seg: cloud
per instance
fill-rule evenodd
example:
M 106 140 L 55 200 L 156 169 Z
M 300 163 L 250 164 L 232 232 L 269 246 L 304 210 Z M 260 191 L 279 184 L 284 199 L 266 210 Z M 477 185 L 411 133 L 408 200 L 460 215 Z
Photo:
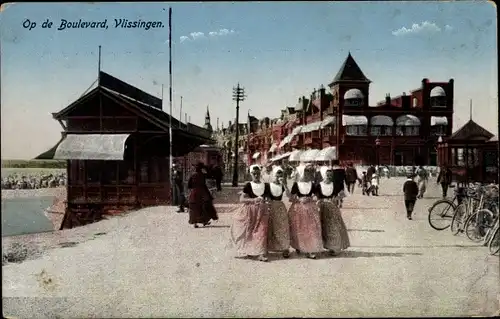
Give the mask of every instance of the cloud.
M 235 31 L 231 29 L 232 30 L 226 29 L 220 29 L 219 31 L 215 31 L 209 32 L 209 36 L 215 37 L 216 36 L 224 36 L 235 33 Z
M 448 31 L 452 31 L 453 29 L 453 27 L 449 25 L 445 25 L 445 30 Z
M 191 38 L 194 40 L 205 37 L 204 33 L 202 32 L 193 32 L 191 33 L 190 34 Z
M 187 41 L 194 41 L 199 39 L 206 38 L 206 36 L 204 32 L 193 32 L 188 35 L 190 36 L 182 36 L 180 37 L 180 41 L 181 43 Z M 221 29 L 218 31 L 213 31 L 206 34 L 210 37 L 225 36 L 236 33 L 233 29 Z
M 433 33 L 440 32 L 441 28 L 434 23 L 429 21 L 425 21 L 420 24 L 416 23 L 411 26 L 411 28 L 409 28 L 403 27 L 392 32 L 393 36 L 403 36 L 412 34 L 416 34 L 424 32 L 429 33 Z

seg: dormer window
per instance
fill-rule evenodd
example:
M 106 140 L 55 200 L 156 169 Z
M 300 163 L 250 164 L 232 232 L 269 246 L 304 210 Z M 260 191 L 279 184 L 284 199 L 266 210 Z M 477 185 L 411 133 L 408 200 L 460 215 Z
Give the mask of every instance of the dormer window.
M 345 93 L 344 98 L 344 106 L 361 106 L 363 105 L 364 97 L 363 93 L 358 89 L 350 89 Z
M 430 106 L 433 107 L 439 107 L 446 108 L 447 105 L 446 100 L 446 93 L 443 88 L 438 86 L 438 87 L 433 88 L 430 93 Z

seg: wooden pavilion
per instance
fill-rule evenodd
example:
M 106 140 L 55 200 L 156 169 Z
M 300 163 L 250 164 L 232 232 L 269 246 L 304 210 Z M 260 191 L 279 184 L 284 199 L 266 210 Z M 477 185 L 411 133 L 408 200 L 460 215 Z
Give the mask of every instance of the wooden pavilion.
M 494 182 L 498 183 L 498 138 L 495 139 L 494 135 L 476 123 L 471 119 L 463 126 L 449 137 L 443 140 L 439 143 L 437 148 L 439 165 L 446 165 L 451 169 L 457 182 Z
M 50 150 L 40 155 L 45 158 L 62 159 L 67 161 L 67 202 L 65 216 L 60 229 L 69 228 L 99 220 L 103 214 L 123 211 L 136 208 L 170 203 L 171 197 L 169 157 L 169 131 L 172 124 L 173 157 L 182 156 L 203 144 L 212 143 L 210 132 L 196 125 L 182 123 L 162 110 L 162 100 L 148 94 L 104 72 L 100 72 L 97 87 L 52 116 L 64 127 L 63 137 L 59 143 Z

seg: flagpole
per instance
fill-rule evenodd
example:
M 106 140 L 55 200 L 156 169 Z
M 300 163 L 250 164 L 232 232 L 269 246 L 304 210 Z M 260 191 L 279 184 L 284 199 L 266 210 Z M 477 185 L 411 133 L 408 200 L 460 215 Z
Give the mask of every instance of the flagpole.
M 172 150 L 173 152 L 172 146 L 173 142 L 172 133 L 172 101 L 173 97 L 172 84 L 172 9 L 170 6 L 169 11 L 169 116 L 169 157 L 169 178 L 170 188 L 172 191 L 173 183 L 173 178 L 172 174 L 173 168 L 173 157 Z M 171 195 L 173 194 L 171 191 Z

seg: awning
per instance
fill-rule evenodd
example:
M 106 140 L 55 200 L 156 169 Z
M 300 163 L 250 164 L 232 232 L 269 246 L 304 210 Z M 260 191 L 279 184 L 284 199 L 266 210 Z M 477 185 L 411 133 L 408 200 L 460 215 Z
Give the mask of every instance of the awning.
M 444 116 L 442 117 L 431 116 L 431 118 L 430 122 L 431 126 L 444 125 L 448 125 L 448 122 L 447 117 Z
M 57 148 L 54 155 L 54 159 L 96 160 L 124 160 L 125 143 L 130 134 L 68 134 L 64 140 L 60 144 Z
M 337 150 L 335 146 L 331 146 L 323 149 L 318 153 L 315 159 L 315 161 L 330 161 L 338 159 L 337 156 Z
M 301 133 L 307 133 L 319 130 L 322 122 L 320 121 L 316 122 L 314 122 L 306 125 L 302 128 Z
M 394 122 L 391 117 L 384 115 L 376 115 L 378 116 L 373 116 L 370 120 L 371 125 L 374 126 L 394 126 Z
M 334 116 L 327 116 L 326 119 L 325 117 L 321 123 L 320 128 L 322 129 L 334 123 L 336 119 Z
M 321 150 L 315 149 L 309 149 L 311 150 L 307 150 L 300 155 L 300 161 L 303 162 L 310 162 L 314 161 L 320 151 Z
M 289 143 L 290 141 L 290 139 L 291 135 L 289 135 L 285 137 L 280 143 L 278 147 L 280 148 Z
M 298 126 L 293 129 L 292 134 L 291 132 L 292 137 L 295 135 L 299 134 L 303 128 L 302 124 L 301 126 Z
M 420 121 L 416 116 L 412 115 L 402 115 L 396 119 L 396 125 L 399 126 L 420 126 L 421 122 Z
M 287 158 L 290 154 L 292 152 L 286 152 L 288 153 L 281 154 L 274 157 L 270 160 L 272 162 L 280 160 Z
M 252 157 L 253 159 L 257 159 L 260 155 L 260 152 L 255 152 L 257 153 L 254 153 Z
M 368 125 L 368 121 L 366 117 L 364 116 L 357 116 L 343 115 L 342 118 L 342 125 L 344 126 L 363 125 Z
M 268 152 L 273 153 L 278 147 L 278 146 L 275 142 L 270 148 L 268 151 Z
M 299 150 L 295 150 L 291 152 L 289 156 L 289 161 L 300 161 L 300 157 L 303 152 L 304 151 Z

